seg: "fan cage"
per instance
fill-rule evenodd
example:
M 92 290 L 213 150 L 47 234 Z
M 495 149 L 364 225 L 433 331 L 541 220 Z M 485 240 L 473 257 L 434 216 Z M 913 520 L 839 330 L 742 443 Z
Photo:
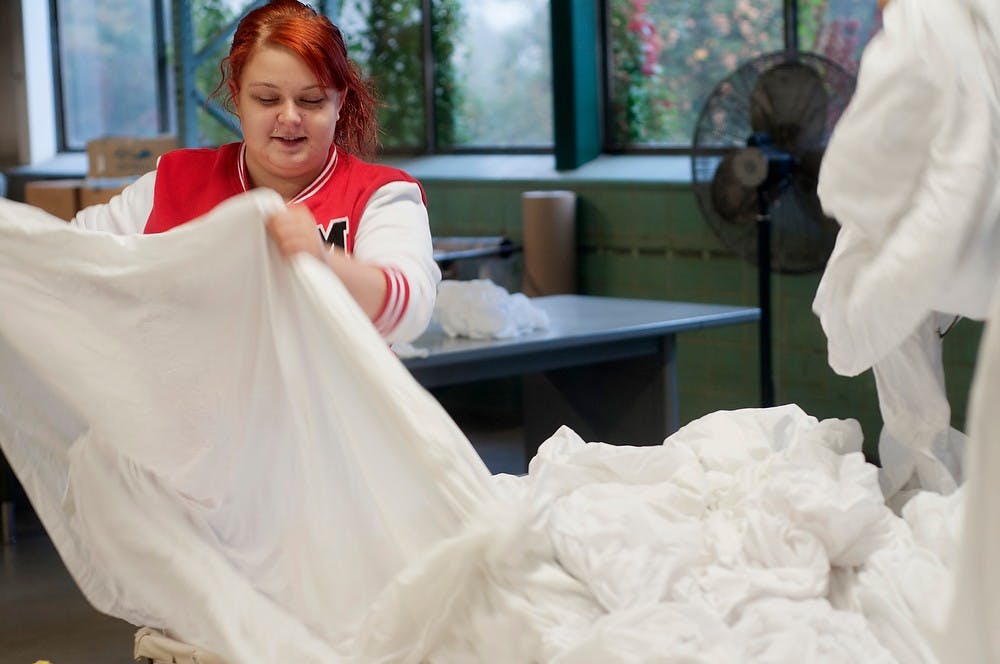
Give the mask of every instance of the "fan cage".
M 795 70 L 815 85 L 812 91 L 825 93 L 825 105 L 820 114 L 799 119 L 812 125 L 807 144 L 785 145 L 796 164 L 786 185 L 769 197 L 770 241 L 770 270 L 786 273 L 804 273 L 823 269 L 832 249 L 839 226 L 836 221 L 824 215 L 816 191 L 819 167 L 828 139 L 854 92 L 855 77 L 840 65 L 820 55 L 801 51 L 777 51 L 748 60 L 717 84 L 703 105 L 696 122 L 692 145 L 692 184 L 699 206 L 709 225 L 726 248 L 755 265 L 758 261 L 758 240 L 756 224 L 759 208 L 756 189 L 734 187 L 731 177 L 716 177 L 721 169 L 730 168 L 734 155 L 747 148 L 748 141 L 755 130 L 751 115 L 756 112 L 759 122 L 762 110 L 753 106 L 754 91 L 764 74 L 774 79 L 775 72 Z M 822 101 L 807 95 L 793 99 L 805 110 L 814 110 Z M 797 111 L 779 108 L 772 111 L 776 115 Z M 726 213 L 720 212 L 719 202 L 725 203 Z

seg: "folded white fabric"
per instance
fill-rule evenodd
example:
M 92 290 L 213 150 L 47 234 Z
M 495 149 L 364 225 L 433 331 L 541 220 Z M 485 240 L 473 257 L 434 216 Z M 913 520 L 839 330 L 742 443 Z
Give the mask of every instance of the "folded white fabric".
M 881 443 L 887 496 L 898 490 L 913 476 L 919 486 L 948 493 L 961 481 L 962 435 L 950 429 L 950 416 L 940 364 L 940 342 L 936 330 L 947 326 L 936 312 L 982 319 L 1000 277 L 1000 192 L 997 182 L 1000 160 L 1000 7 L 996 0 L 958 0 L 951 2 L 892 0 L 884 12 L 884 29 L 870 41 L 862 59 L 855 96 L 834 130 L 822 163 L 818 191 L 825 210 L 843 226 L 812 305 L 828 338 L 829 364 L 838 374 L 855 375 L 874 366 L 885 427 Z
M 487 279 L 476 279 L 467 281 L 445 280 L 439 284 L 433 318 L 450 337 L 463 337 L 479 339 L 515 337 L 534 330 L 547 328 L 549 323 L 547 315 L 537 307 L 522 293 L 510 293 L 502 287 Z

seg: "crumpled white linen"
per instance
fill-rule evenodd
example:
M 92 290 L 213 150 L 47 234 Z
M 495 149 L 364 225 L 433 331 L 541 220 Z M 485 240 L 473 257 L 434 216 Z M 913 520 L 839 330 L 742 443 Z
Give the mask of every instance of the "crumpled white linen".
M 509 293 L 506 289 L 487 279 L 445 280 L 440 282 L 432 318 L 438 323 L 449 337 L 464 337 L 476 339 L 510 338 L 538 329 L 547 329 L 549 322 L 547 314 L 536 306 L 522 293 Z
M 885 428 L 880 443 L 884 492 L 891 497 L 913 477 L 917 486 L 949 493 L 960 483 L 964 436 L 951 428 L 937 335 L 956 314 L 982 320 L 1000 275 L 1000 189 L 995 182 L 1000 160 L 1000 6 L 993 0 L 957 0 L 950 2 L 891 0 L 884 13 L 883 30 L 871 40 L 862 58 L 856 92 L 830 139 L 820 171 L 819 194 L 825 211 L 840 222 L 841 230 L 812 305 L 827 335 L 830 366 L 838 373 L 851 376 L 874 367 Z
M 857 422 L 814 419 L 794 406 L 713 413 L 684 427 L 657 447 L 633 447 L 586 443 L 565 427 L 542 444 L 525 477 L 491 477 L 462 433 L 398 361 L 333 274 L 308 256 L 284 261 L 265 238 L 263 217 L 282 202 L 273 192 L 256 191 L 228 201 L 203 219 L 162 235 L 126 237 L 82 231 L 29 207 L 0 200 L 0 442 L 72 575 L 96 608 L 134 623 L 160 627 L 231 662 L 625 662 L 670 659 L 694 662 L 930 662 L 923 621 L 932 622 L 911 599 L 939 596 L 951 512 L 937 504 L 928 519 L 898 518 L 882 502 L 874 467 L 864 462 Z M 912 500 L 906 510 L 917 513 L 927 501 Z
M 515 480 L 534 503 L 549 504 L 546 527 L 561 565 L 584 583 L 605 611 L 569 650 L 549 661 L 650 661 L 652 654 L 691 662 L 934 662 L 925 634 L 936 618 L 911 605 L 911 599 L 938 596 L 944 577 L 906 575 L 908 569 L 942 569 L 939 556 L 916 537 L 909 521 L 896 516 L 882 501 L 875 468 L 862 459 L 860 429 L 855 421 L 815 420 L 793 405 L 774 408 L 712 413 L 688 425 L 655 448 L 623 447 L 585 442 L 564 427 L 541 446 L 527 477 Z M 922 523 L 922 502 L 912 501 L 913 523 Z M 898 566 L 884 573 L 881 561 L 891 553 Z M 960 491 L 942 512 L 954 516 Z

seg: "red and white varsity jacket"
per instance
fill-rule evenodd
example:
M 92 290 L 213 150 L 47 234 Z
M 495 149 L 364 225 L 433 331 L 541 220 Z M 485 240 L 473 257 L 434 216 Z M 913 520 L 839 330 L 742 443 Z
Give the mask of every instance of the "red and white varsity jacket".
M 432 314 L 440 272 L 433 258 L 424 191 L 414 179 L 401 170 L 362 161 L 348 154 L 333 150 L 325 167 L 318 177 L 289 203 L 303 203 L 313 212 L 320 233 L 327 242 L 343 248 L 356 259 L 378 265 L 386 276 L 387 296 L 379 313 L 373 323 L 388 342 L 411 341 L 423 331 Z M 246 173 L 243 143 L 233 143 L 214 149 L 180 149 L 160 157 L 156 170 L 139 179 L 106 204 L 80 210 L 73 222 L 80 227 L 123 234 L 163 232 L 201 216 L 221 202 L 250 188 Z

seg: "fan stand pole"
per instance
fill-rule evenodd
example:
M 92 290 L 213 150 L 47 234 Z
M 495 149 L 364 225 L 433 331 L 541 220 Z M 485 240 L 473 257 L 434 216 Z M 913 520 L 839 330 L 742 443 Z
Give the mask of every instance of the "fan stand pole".
M 771 285 L 770 281 L 771 265 L 770 219 L 768 202 L 765 187 L 761 185 L 758 189 L 758 215 L 757 219 L 758 241 L 758 296 L 760 312 L 760 332 L 759 336 L 760 360 L 761 406 L 767 408 L 775 405 L 772 357 L 771 302 Z

